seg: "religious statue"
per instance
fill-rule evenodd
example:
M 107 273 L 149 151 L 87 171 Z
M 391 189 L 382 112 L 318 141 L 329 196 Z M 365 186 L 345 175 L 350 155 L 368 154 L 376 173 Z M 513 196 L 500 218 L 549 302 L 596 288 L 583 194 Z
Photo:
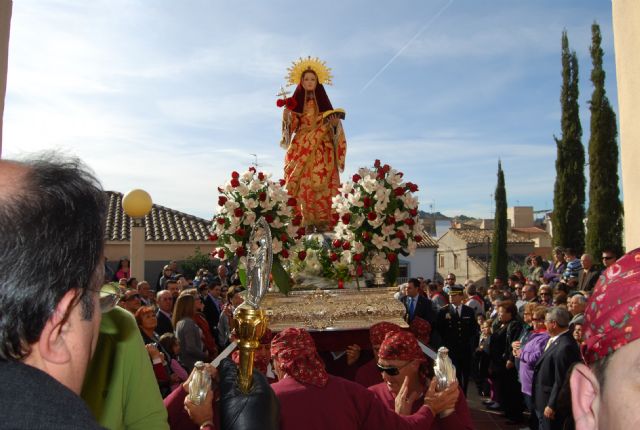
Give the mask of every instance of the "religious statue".
M 324 88 L 323 84 L 331 84 L 330 69 L 320 59 L 308 57 L 297 61 L 289 69 L 288 84 L 297 86 L 291 98 L 286 99 L 286 92 L 281 92 L 283 99 L 278 101 L 278 105 L 284 107 L 283 118 L 283 135 L 281 145 L 286 151 L 284 166 L 284 176 L 288 193 L 297 200 L 297 212 L 302 215 L 304 226 L 314 227 L 319 231 L 324 231 L 330 225 L 332 197 L 336 195 L 340 186 L 339 173 L 344 170 L 346 151 L 346 140 L 340 120 L 345 118 L 344 110 L 333 108 Z

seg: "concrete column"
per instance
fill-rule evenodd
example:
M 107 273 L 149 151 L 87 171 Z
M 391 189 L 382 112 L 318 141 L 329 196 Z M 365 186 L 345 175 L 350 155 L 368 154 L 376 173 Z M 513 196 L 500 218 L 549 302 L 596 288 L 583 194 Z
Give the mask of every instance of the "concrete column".
M 622 175 L 622 180 L 624 211 L 625 246 L 628 251 L 640 247 L 640 172 L 639 168 L 640 164 L 640 119 L 640 0 L 612 0 L 613 25 L 618 95 Z
M 139 219 L 143 223 L 136 225 L 132 225 L 131 229 L 130 250 L 130 259 L 131 277 L 135 277 L 140 281 L 144 280 L 145 272 L 144 273 L 145 255 L 145 235 L 144 218 Z
M 8 61 L 8 57 L 10 30 L 10 26 L 12 11 L 12 0 L 0 0 L 0 159 L 2 154 L 3 117 L 5 101 L 7 80 Z

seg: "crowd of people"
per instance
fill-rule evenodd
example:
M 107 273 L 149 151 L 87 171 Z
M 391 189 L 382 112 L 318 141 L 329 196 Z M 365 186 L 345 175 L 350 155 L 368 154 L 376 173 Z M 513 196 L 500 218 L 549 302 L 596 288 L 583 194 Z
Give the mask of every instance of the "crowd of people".
M 528 426 L 532 429 L 563 428 L 571 419 L 568 384 L 568 375 L 573 364 L 581 360 L 580 349 L 584 342 L 584 314 L 587 302 L 601 274 L 616 261 L 617 257 L 612 250 L 603 250 L 601 267 L 596 267 L 592 256 L 584 254 L 579 258 L 573 249 L 554 248 L 552 261 L 546 262 L 539 256 L 532 256 L 526 260 L 529 267 L 526 277 L 520 270 L 505 279 L 496 278 L 488 288 L 477 286 L 468 280 L 462 285 L 456 283 L 456 275 L 448 274 L 442 282 L 411 278 L 406 285 L 401 285 L 396 297 L 405 304 L 409 323 L 418 316 L 432 324 L 431 345 L 435 348 L 443 344 L 450 350 L 449 354 L 456 367 L 458 379 L 466 395 L 469 380 L 474 380 L 480 396 L 486 397 L 483 403 L 489 410 L 502 412 L 510 424 L 523 422 L 523 412 L 529 412 Z
M 467 281 L 461 286 L 451 273 L 442 284 L 412 278 L 398 297 L 406 307 L 407 329 L 385 321 L 370 326 L 370 344 L 352 344 L 344 355 L 347 364 L 355 368 L 353 380 L 331 374 L 316 348 L 312 334 L 301 328 L 289 328 L 277 333 L 266 332 L 256 355 L 253 387 L 247 395 L 235 387 L 237 368 L 232 360 L 224 360 L 218 369 L 206 366 L 216 383 L 203 401 L 196 405 L 188 398 L 193 362 L 212 359 L 233 337 L 233 309 L 242 302 L 242 289 L 232 284 L 224 265 L 213 278 L 202 272 L 196 281 L 183 277 L 169 263 L 154 291 L 147 282 L 133 280 L 125 262 L 117 271 L 126 276 L 116 289 L 105 283 L 103 254 L 106 205 L 101 187 L 79 161 L 48 156 L 24 162 L 0 161 L 0 379 L 0 401 L 4 407 L 0 428 L 96 429 L 100 428 L 179 429 L 251 428 L 432 429 L 473 429 L 465 394 L 472 380 L 491 408 L 504 411 L 506 417 L 517 422 L 527 407 L 532 428 L 566 428 L 573 423 L 578 430 L 630 428 L 639 419 L 635 401 L 640 399 L 637 389 L 640 349 L 640 248 L 619 258 L 607 250 L 602 254 L 604 270 L 598 273 L 588 256 L 578 257 L 572 250 L 556 250 L 555 260 L 548 264 L 534 257 L 527 277 L 517 273 L 505 280 L 497 279 L 485 290 Z M 423 347 L 446 346 L 456 367 L 457 381 L 438 391 L 433 366 Z M 371 346 L 371 360 L 358 360 L 366 351 Z

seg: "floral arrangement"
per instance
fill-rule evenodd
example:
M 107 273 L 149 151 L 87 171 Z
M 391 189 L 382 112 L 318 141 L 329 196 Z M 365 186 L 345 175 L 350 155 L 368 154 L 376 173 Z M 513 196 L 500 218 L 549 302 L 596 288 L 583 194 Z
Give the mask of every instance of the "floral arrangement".
M 395 170 L 387 164 L 382 165 L 380 160 L 375 160 L 373 168 L 360 168 L 350 181 L 346 181 L 339 190 L 339 194 L 334 197 L 332 206 L 334 210 L 335 238 L 343 243 L 354 244 L 350 249 L 350 257 L 357 272 L 361 273 L 363 264 L 389 266 L 397 272 L 398 262 L 398 254 L 407 255 L 413 254 L 421 238 L 422 228 L 418 214 L 418 200 L 413 194 L 419 190 L 416 184 L 403 181 L 403 173 Z M 391 274 L 391 280 L 395 280 L 395 276 Z
M 303 238 L 302 243 L 301 250 L 297 252 L 291 265 L 291 270 L 293 273 L 302 272 L 309 274 L 339 281 L 348 281 L 352 278 L 350 244 L 337 239 L 333 240 L 328 246 L 324 246 L 316 237 L 311 238 Z
M 294 209 L 297 204 L 295 198 L 291 198 L 283 187 L 285 181 L 273 182 L 269 173 L 257 172 L 253 166 L 244 173 L 232 172 L 231 178 L 224 186 L 218 188 L 220 195 L 218 199 L 219 211 L 213 220 L 213 226 L 210 240 L 217 244 L 218 248 L 211 252 L 211 256 L 224 260 L 237 257 L 241 267 L 246 267 L 247 244 L 253 224 L 263 216 L 270 226 L 274 256 L 272 274 L 281 291 L 287 292 L 290 287 L 288 276 L 281 265 L 290 259 L 292 250 L 305 232 L 300 215 L 294 215 Z

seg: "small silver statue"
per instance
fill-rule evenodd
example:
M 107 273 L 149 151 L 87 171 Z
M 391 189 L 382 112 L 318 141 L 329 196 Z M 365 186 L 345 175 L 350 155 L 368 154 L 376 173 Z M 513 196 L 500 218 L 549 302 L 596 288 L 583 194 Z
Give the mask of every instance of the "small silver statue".
M 248 289 L 245 302 L 254 309 L 258 309 L 261 301 L 263 297 L 268 290 L 270 281 L 270 276 L 273 258 L 271 231 L 269 225 L 265 219 L 261 217 L 254 226 L 251 232 L 249 240 L 249 249 L 247 261 L 247 283 Z
M 436 391 L 444 391 L 449 385 L 457 380 L 456 375 L 456 369 L 448 355 L 449 350 L 445 347 L 440 347 L 437 352 L 437 355 L 434 366 L 434 371 L 437 382 Z
M 205 400 L 207 392 L 211 387 L 211 377 L 208 371 L 206 370 L 205 365 L 202 361 L 197 361 L 194 366 L 195 370 L 191 381 L 189 384 L 189 398 L 193 404 L 198 405 Z

